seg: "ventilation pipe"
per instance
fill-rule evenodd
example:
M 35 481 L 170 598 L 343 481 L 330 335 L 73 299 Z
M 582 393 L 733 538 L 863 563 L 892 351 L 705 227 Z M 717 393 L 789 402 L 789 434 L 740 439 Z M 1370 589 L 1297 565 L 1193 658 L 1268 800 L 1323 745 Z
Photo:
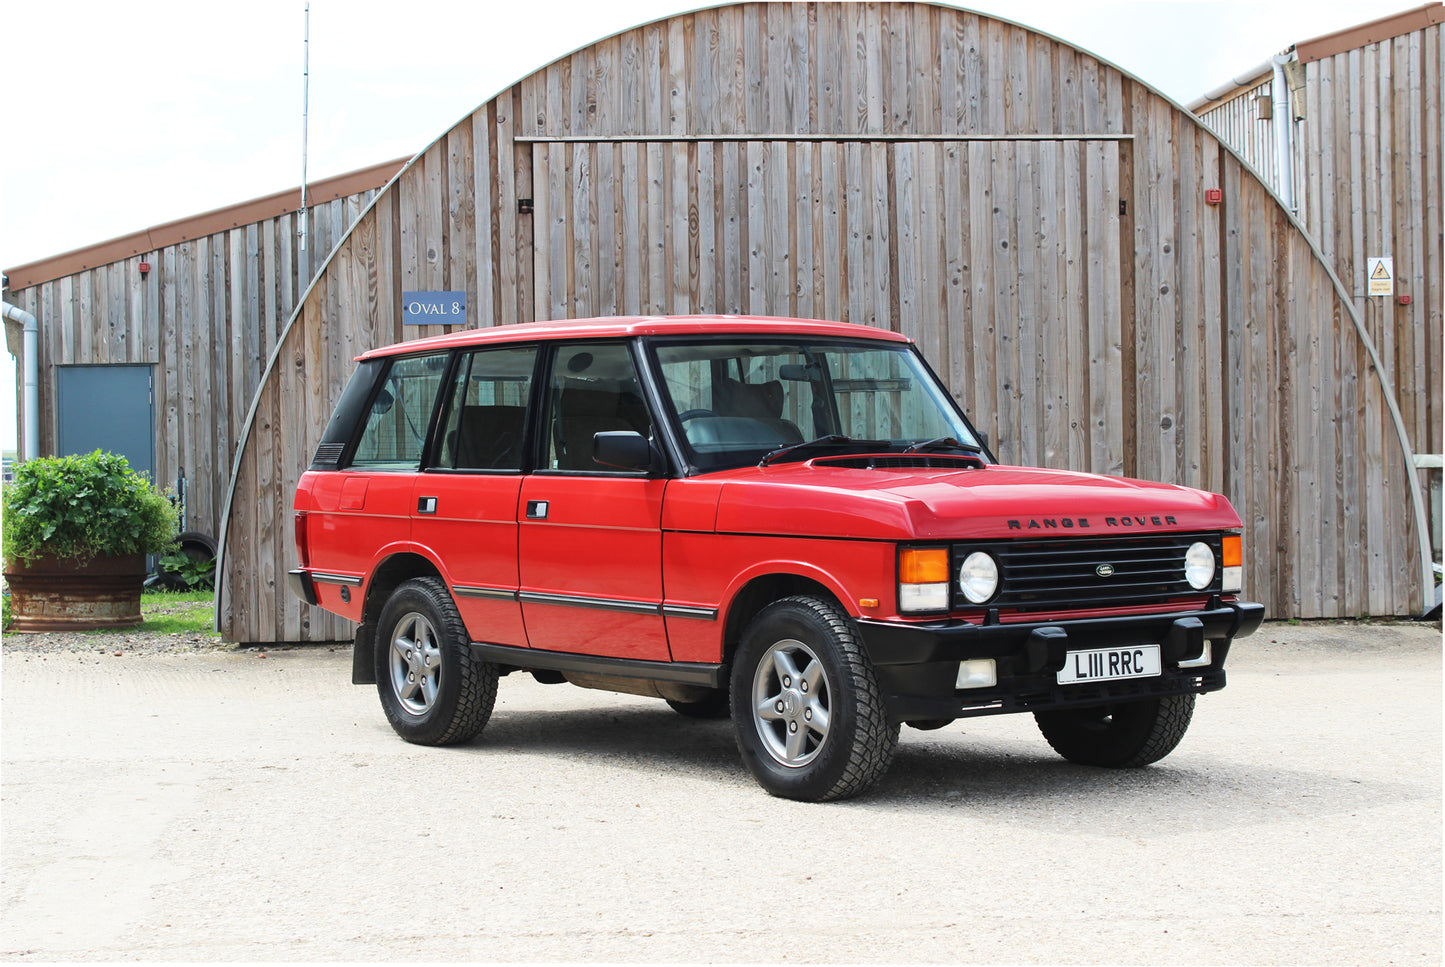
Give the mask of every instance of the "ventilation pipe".
M 8 303 L 0 303 L 3 307 L 4 318 L 23 324 L 22 358 L 23 374 L 23 401 L 24 421 L 20 455 L 23 461 L 39 456 L 38 354 L 38 321 L 34 315 Z
M 1275 56 L 1271 61 L 1273 74 L 1272 81 L 1272 124 L 1275 143 L 1277 182 L 1278 193 L 1287 210 L 1294 215 L 1298 214 L 1293 181 L 1292 144 L 1293 114 L 1290 103 L 1290 97 L 1285 65 L 1293 56 L 1287 53 Z

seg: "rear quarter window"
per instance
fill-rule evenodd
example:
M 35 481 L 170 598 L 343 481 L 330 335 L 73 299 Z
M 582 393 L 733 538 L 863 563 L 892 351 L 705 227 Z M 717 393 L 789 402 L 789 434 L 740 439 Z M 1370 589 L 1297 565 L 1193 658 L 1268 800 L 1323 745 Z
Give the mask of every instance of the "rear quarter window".
M 419 469 L 433 411 L 444 373 L 447 356 L 437 355 L 401 358 L 393 362 L 372 402 L 351 464 L 353 468 L 408 470 Z

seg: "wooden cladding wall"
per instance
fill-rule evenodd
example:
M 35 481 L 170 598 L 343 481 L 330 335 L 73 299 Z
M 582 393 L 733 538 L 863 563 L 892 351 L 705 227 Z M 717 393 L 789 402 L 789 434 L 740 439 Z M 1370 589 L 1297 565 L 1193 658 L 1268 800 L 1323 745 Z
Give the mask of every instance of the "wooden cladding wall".
M 1442 130 L 1441 80 L 1445 75 L 1445 25 L 1437 24 L 1305 64 L 1305 120 L 1298 125 L 1304 176 L 1297 186 L 1307 227 L 1352 294 L 1355 305 L 1379 352 L 1417 452 L 1442 453 L 1442 347 L 1445 343 L 1445 254 L 1442 250 L 1442 185 L 1445 163 Z M 1396 295 L 1409 295 L 1410 305 L 1401 305 L 1396 299 L 1366 296 L 1367 257 L 1393 257 Z M 1389 430 L 1378 420 L 1379 405 L 1367 397 L 1352 448 Z M 1393 487 L 1394 466 L 1367 467 L 1369 492 L 1382 494 Z M 1380 391 L 1377 383 L 1360 387 L 1366 395 Z
M 474 325 L 617 313 L 741 312 L 827 317 L 896 329 L 914 336 L 1007 461 L 1147 477 L 1224 491 L 1236 503 L 1247 532 L 1247 590 L 1279 617 L 1406 613 L 1422 603 L 1399 448 L 1390 436 L 1356 432 L 1367 419 L 1383 426 L 1364 363 L 1324 266 L 1258 180 L 1199 123 L 1153 91 L 1086 54 L 1025 29 L 956 9 L 923 4 L 750 3 L 700 11 L 630 30 L 561 59 L 503 92 L 424 151 L 365 213 L 322 272 L 281 339 L 244 444 L 229 515 L 220 604 L 227 637 L 242 641 L 349 638 L 351 628 L 281 592 L 277 577 L 294 563 L 287 519 L 294 488 L 340 391 L 352 350 L 447 331 L 401 324 L 402 290 L 466 290 Z M 1396 484 L 1378 491 L 1366 486 L 1366 463 L 1383 466 Z M 1223 188 L 1222 206 L 1204 205 L 1205 188 Z
M 298 249 L 294 213 L 253 223 L 34 285 L 14 293 L 15 302 L 40 319 L 39 360 L 40 452 L 56 452 L 55 366 L 71 364 L 153 364 L 157 483 L 172 487 L 183 467 L 188 484 L 185 528 L 218 536 L 234 457 L 251 402 L 296 301 L 320 267 L 320 263 L 376 192 L 367 191 L 311 207 L 309 249 Z M 143 260 L 151 265 L 144 277 L 139 269 Z

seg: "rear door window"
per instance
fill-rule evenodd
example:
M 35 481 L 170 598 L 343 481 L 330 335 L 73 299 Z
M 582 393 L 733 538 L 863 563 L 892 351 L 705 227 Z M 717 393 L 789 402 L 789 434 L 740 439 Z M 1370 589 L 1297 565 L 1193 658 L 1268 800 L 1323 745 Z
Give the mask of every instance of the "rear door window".
M 535 347 L 523 346 L 475 351 L 463 354 L 458 358 L 449 392 L 444 425 L 438 441 L 437 469 L 446 469 L 515 472 L 523 469 L 526 418 L 536 353 Z

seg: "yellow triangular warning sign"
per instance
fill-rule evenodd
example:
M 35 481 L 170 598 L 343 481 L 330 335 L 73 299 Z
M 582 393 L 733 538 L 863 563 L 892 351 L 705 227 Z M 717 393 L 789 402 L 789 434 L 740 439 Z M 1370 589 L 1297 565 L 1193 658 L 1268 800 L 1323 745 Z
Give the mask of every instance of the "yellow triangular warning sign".
M 1390 274 L 1384 262 L 1380 261 L 1376 266 L 1370 277 L 1371 280 L 1386 280 L 1390 279 Z

